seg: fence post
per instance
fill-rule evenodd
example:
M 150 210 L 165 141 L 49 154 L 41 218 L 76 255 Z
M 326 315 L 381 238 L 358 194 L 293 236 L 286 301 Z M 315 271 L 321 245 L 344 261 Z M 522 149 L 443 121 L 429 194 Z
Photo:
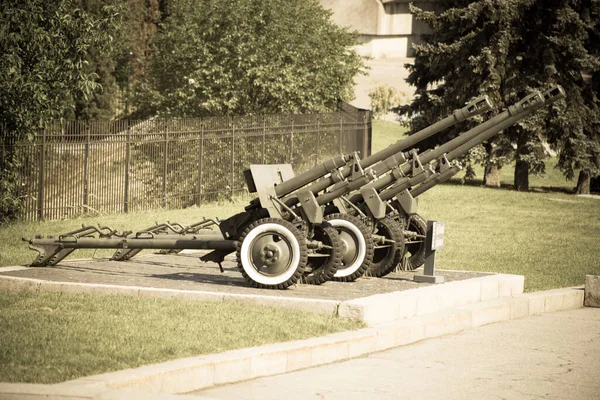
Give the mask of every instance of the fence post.
M 343 154 L 343 114 L 340 110 L 339 115 L 339 134 L 338 138 L 339 146 L 339 154 Z
M 263 120 L 263 124 L 262 143 L 262 160 L 261 164 L 265 164 L 265 158 L 266 138 L 266 120 L 264 114 L 262 118 Z
M 235 118 L 232 118 L 232 136 L 231 157 L 231 198 L 233 198 L 234 191 L 235 171 Z
M 45 197 L 44 189 L 45 181 L 44 177 L 45 173 L 44 169 L 45 165 L 46 141 L 46 136 L 47 134 L 46 129 L 47 125 L 45 123 L 42 129 L 42 143 L 40 148 L 39 165 L 38 188 L 38 220 L 43 222 L 44 218 L 44 195 Z
M 167 161 L 168 149 L 168 136 L 167 119 L 164 122 L 164 145 L 163 154 L 164 152 L 163 162 L 162 197 L 163 197 L 162 202 L 162 207 L 166 209 L 167 203 L 167 169 L 168 165 Z
M 370 150 L 369 152 L 370 148 L 369 142 L 371 138 L 371 135 L 369 134 L 370 128 L 369 130 L 370 121 L 368 112 L 364 112 L 363 115 L 363 134 L 362 143 L 361 158 L 365 158 L 369 156 Z
M 199 148 L 198 172 L 198 198 L 196 204 L 198 206 L 201 204 L 202 198 L 203 165 L 203 152 L 204 130 L 204 125 L 203 121 L 200 125 L 201 130 Z
M 129 201 L 129 189 L 130 167 L 130 162 L 131 152 L 130 148 L 131 144 L 130 127 L 130 121 L 128 118 L 127 122 L 126 137 L 126 152 L 125 166 L 124 189 L 124 212 L 128 213 L 129 209 L 128 205 Z
M 289 164 L 293 164 L 293 160 L 294 142 L 294 117 L 292 114 L 290 117 L 291 128 L 290 143 L 290 159 Z
M 90 133 L 89 121 L 86 121 L 84 126 L 86 131 L 86 139 L 84 147 L 84 190 L 83 197 L 84 213 L 86 213 L 88 209 L 89 197 L 89 149 L 91 140 Z
M 316 122 L 317 122 L 316 137 L 316 156 L 315 165 L 318 165 L 319 161 L 319 135 L 320 137 L 319 130 L 319 123 L 320 125 L 319 115 L 317 115 Z

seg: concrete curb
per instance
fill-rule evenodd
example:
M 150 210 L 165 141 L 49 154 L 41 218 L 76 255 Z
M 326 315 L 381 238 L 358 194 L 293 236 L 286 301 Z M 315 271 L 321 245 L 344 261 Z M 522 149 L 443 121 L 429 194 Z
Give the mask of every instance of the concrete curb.
M 294 309 L 344 317 L 362 321 L 370 326 L 437 312 L 455 307 L 523 293 L 524 277 L 520 275 L 494 274 L 481 277 L 428 286 L 407 290 L 381 294 L 345 301 L 290 297 L 184 290 L 119 285 L 48 281 L 44 280 L 0 275 L 0 290 L 22 290 L 73 293 L 83 293 L 101 295 L 125 295 L 142 297 L 181 298 L 190 300 L 222 302 L 227 301 L 239 301 L 250 304 Z
M 475 278 L 449 282 L 439 285 L 434 285 L 408 290 L 375 295 L 342 302 L 339 306 L 338 316 L 362 321 L 371 326 L 375 326 L 380 324 L 434 313 L 441 311 L 502 297 L 519 295 L 523 293 L 524 283 L 524 277 L 520 275 L 496 274 Z
M 592 275 L 586 275 L 585 280 L 585 290 L 584 305 L 587 307 L 600 307 L 600 276 Z
M 566 288 L 493 299 L 482 302 L 458 306 L 427 315 L 421 315 L 408 319 L 389 322 L 356 331 L 346 332 L 322 337 L 237 350 L 211 355 L 181 359 L 153 365 L 88 377 L 53 385 L 0 384 L 0 394 L 3 399 L 74 398 L 97 399 L 141 398 L 156 399 L 175 399 L 174 393 L 185 393 L 216 385 L 283 373 L 349 359 L 371 353 L 492 323 L 557 311 L 574 309 L 583 307 L 584 291 L 580 288 Z

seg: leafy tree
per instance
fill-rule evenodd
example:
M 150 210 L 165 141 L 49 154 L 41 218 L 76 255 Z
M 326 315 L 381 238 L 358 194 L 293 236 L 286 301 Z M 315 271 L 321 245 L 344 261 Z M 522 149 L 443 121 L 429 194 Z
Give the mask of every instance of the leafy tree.
M 5 0 L 0 3 L 0 120 L 3 124 L 2 139 L 0 146 L 0 219 L 15 217 L 19 212 L 20 196 L 16 173 L 15 145 L 22 140 L 31 140 L 43 121 L 64 116 L 66 111 L 74 109 L 74 100 L 81 95 L 89 95 L 101 87 L 96 81 L 97 76 L 86 69 L 86 58 L 91 47 L 101 49 L 110 45 L 113 28 L 118 14 L 115 8 L 105 7 L 101 15 L 93 16 L 78 8 L 72 0 Z
M 140 80 L 148 66 L 150 57 L 153 38 L 164 15 L 165 0 L 127 0 L 127 11 L 124 17 L 121 46 L 118 50 L 114 75 L 120 90 L 124 106 L 123 115 L 129 115 L 132 111 L 129 106 L 131 102 L 131 88 Z
M 487 179 L 492 178 L 507 161 L 516 160 L 515 183 L 516 190 L 527 190 L 529 173 L 544 172 L 544 142 L 548 142 L 559 151 L 559 167 L 569 179 L 578 168 L 593 174 L 600 172 L 595 156 L 598 152 L 598 93 L 583 77 L 582 73 L 597 73 L 600 69 L 598 42 L 599 4 L 592 0 L 455 0 L 442 2 L 445 10 L 438 14 L 412 7 L 416 18 L 431 25 L 435 32 L 424 45 L 416 46 L 416 57 L 408 81 L 417 88 L 413 104 L 398 109 L 401 114 L 416 115 L 415 126 L 421 127 L 447 115 L 475 95 L 489 94 L 499 109 L 505 108 L 533 88 L 544 88 L 551 84 L 561 84 L 567 91 L 566 106 L 555 105 L 548 113 L 538 113 L 506 130 L 504 135 L 496 137 L 484 146 L 485 152 L 477 158 L 472 154 L 471 159 L 485 163 Z M 455 129 L 450 135 L 458 134 Z
M 331 22 L 330 12 L 323 9 L 317 0 L 174 0 L 167 3 L 166 16 L 155 39 L 154 53 L 144 81 L 137 88 L 137 108 L 145 113 L 175 116 L 189 116 L 286 112 L 322 111 L 334 108 L 338 99 L 349 99 L 352 92 L 353 78 L 363 67 L 362 60 L 350 47 L 356 43 L 356 36 Z
M 113 29 L 110 33 L 112 45 L 108 46 L 104 43 L 95 43 L 90 46 L 84 57 L 84 69 L 86 74 L 95 76 L 94 81 L 98 84 L 98 88 L 91 93 L 78 92 L 73 100 L 73 108 L 65 114 L 66 118 L 73 119 L 95 120 L 112 119 L 115 113 L 118 90 L 117 82 L 115 78 L 115 70 L 119 54 L 125 42 L 124 31 Z M 74 4 L 93 19 L 103 19 L 106 7 L 116 9 L 120 7 L 122 0 L 75 0 Z

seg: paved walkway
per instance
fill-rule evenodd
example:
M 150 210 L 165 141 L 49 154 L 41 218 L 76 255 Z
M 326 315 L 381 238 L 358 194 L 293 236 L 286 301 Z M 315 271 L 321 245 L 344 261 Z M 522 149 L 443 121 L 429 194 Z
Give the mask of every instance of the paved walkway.
M 192 394 L 207 399 L 325 399 L 329 400 L 378 399 L 583 399 L 600 399 L 600 309 L 585 308 L 576 310 L 550 313 L 491 325 L 378 353 L 352 360 L 297 372 L 265 378 L 199 391 Z

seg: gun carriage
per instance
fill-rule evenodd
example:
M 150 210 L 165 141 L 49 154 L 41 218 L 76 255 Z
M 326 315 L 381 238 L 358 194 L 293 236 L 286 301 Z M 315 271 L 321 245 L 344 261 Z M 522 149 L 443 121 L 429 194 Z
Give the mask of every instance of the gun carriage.
M 227 255 L 235 252 L 239 269 L 249 283 L 257 288 L 284 289 L 299 282 L 320 284 L 329 280 L 353 281 L 365 274 L 381 277 L 398 268 L 413 270 L 423 264 L 426 223 L 418 214 L 418 197 L 438 184 L 446 181 L 462 169 L 455 159 L 544 106 L 566 96 L 560 85 L 543 92 L 533 92 L 502 112 L 436 148 L 419 153 L 413 148 L 420 142 L 455 124 L 490 110 L 493 106 L 487 97 L 478 98 L 446 118 L 384 149 L 361 160 L 357 153 L 336 156 L 295 177 L 290 164 L 252 165 L 245 175 L 249 191 L 258 195 L 242 212 L 222 221 L 206 219 L 189 226 L 167 223 L 159 224 L 138 232 L 119 232 L 108 227 L 85 226 L 80 229 L 56 237 L 25 239 L 38 254 L 31 266 L 54 266 L 75 250 L 81 248 L 113 248 L 117 250 L 111 260 L 126 261 L 144 249 L 158 249 L 164 252 L 177 252 L 183 249 L 207 249 L 212 251 L 200 257 L 201 261 L 213 261 L 221 265 Z

